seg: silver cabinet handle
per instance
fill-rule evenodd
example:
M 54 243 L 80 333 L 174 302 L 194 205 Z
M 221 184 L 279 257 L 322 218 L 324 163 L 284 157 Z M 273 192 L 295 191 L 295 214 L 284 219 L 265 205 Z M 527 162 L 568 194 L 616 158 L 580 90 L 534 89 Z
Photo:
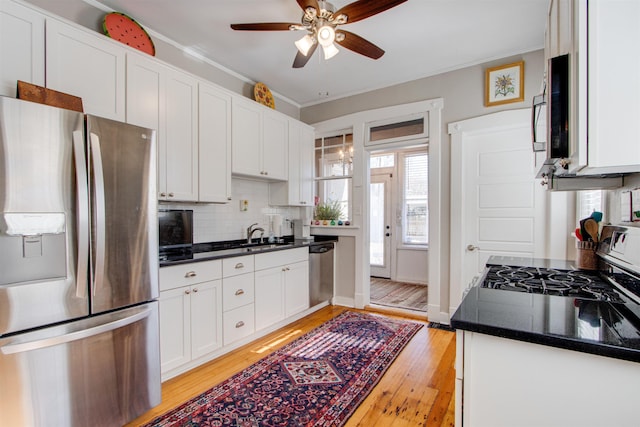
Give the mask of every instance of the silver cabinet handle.
M 242 321 L 240 321 L 236 323 L 235 328 L 240 328 L 244 326 L 246 324 Z
M 466 247 L 467 251 L 472 251 L 479 250 L 480 248 L 471 244 L 470 244 Z
M 198 288 L 194 288 L 193 291 L 195 293 L 199 292 L 198 291 Z
M 244 267 L 243 263 L 238 263 L 235 265 L 235 269 L 240 269 L 244 268 Z
M 161 197 L 166 197 L 166 193 L 162 192 L 160 194 Z
M 192 292 L 188 289 L 186 291 L 185 289 L 185 294 L 188 295 Z
M 238 289 L 237 291 L 236 289 L 235 295 L 238 296 L 243 295 L 245 293 L 243 289 Z
M 190 271 L 185 274 L 185 278 L 189 278 L 196 277 L 197 275 L 195 271 Z

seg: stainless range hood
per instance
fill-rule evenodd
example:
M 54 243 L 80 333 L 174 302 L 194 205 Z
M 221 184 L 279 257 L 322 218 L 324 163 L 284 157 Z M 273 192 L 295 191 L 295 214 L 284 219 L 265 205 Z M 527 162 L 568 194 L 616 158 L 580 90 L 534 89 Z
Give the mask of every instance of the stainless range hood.
M 561 165 L 562 160 L 554 159 L 547 159 L 537 174 L 536 178 L 542 179 L 541 185 L 546 185 L 549 191 L 572 191 L 602 189 L 613 189 L 622 187 L 625 182 L 622 174 L 583 175 L 578 175 L 566 172 Z

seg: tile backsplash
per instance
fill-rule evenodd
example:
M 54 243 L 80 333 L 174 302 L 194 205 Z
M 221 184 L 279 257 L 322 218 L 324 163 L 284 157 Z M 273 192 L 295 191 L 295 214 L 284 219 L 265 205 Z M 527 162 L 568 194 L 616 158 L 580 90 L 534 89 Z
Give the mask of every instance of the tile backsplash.
M 269 184 L 265 182 L 234 178 L 232 178 L 232 194 L 233 200 L 226 204 L 217 204 L 161 203 L 159 207 L 165 209 L 192 209 L 194 213 L 194 243 L 201 243 L 219 241 L 242 239 L 246 238 L 246 230 L 249 225 L 256 223 L 265 230 L 265 239 L 268 235 L 270 222 L 270 214 L 281 214 L 283 219 L 282 234 L 293 234 L 292 230 L 286 231 L 286 220 L 300 219 L 300 208 L 296 207 L 269 206 Z M 241 200 L 248 201 L 246 212 L 242 210 Z

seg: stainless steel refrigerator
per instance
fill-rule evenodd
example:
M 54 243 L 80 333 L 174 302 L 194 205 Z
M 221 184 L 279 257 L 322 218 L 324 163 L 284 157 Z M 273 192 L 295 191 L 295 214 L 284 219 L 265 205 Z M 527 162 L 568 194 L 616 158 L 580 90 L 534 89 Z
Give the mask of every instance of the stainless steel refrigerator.
M 0 426 L 121 426 L 161 402 L 160 375 L 158 299 L 158 271 L 155 131 L 39 104 L 0 96 Z

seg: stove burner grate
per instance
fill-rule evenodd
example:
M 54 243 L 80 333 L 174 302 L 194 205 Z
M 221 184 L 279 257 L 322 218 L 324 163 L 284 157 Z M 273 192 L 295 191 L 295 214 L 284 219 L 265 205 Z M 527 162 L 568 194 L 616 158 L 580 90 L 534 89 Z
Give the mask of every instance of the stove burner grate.
M 605 282 L 598 276 L 592 273 L 570 270 L 565 271 L 552 269 L 533 267 L 516 267 L 503 265 L 503 266 L 490 266 L 481 287 L 529 293 L 572 297 L 592 300 L 616 302 L 623 302 L 620 296 L 612 286 Z

